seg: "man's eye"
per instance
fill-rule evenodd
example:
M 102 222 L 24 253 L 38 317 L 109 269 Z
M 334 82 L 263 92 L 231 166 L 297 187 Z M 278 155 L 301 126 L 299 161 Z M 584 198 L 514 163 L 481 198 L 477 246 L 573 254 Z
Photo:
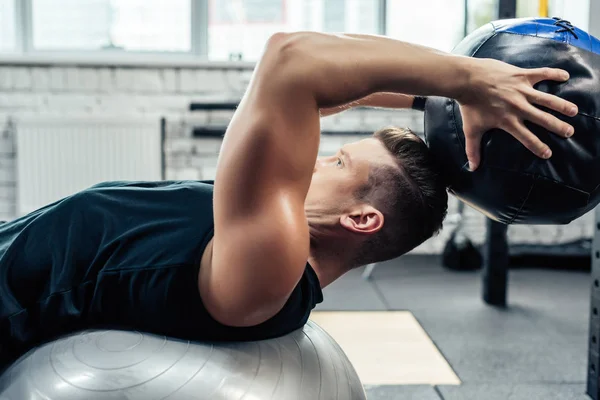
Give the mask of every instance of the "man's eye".
M 339 167 L 343 166 L 343 162 L 342 162 L 341 158 L 337 158 L 337 161 L 336 166 Z

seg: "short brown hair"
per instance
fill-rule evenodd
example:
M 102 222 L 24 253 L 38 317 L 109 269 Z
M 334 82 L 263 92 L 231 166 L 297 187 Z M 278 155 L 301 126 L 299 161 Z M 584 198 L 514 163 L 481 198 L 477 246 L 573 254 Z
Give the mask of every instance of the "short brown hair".
M 371 167 L 368 185 L 359 191 L 358 196 L 362 201 L 367 201 L 384 214 L 384 227 L 365 242 L 356 261 L 357 266 L 387 260 L 398 257 L 413 249 L 440 231 L 447 213 L 448 197 L 446 186 L 436 163 L 425 142 L 408 128 L 385 128 L 374 133 L 374 137 L 379 140 L 394 157 L 397 165 L 393 166 L 374 163 Z

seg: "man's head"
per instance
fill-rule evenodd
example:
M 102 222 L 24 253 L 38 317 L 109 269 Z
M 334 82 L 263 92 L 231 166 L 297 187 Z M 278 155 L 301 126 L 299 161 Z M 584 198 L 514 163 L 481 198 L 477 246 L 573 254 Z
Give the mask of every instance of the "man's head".
M 353 264 L 357 266 L 395 258 L 411 250 L 438 232 L 446 215 L 448 198 L 445 185 L 425 143 L 408 129 L 388 128 L 375 132 L 373 137 L 343 146 L 336 155 L 317 159 L 306 203 L 307 216 L 316 235 L 345 242 L 354 247 Z

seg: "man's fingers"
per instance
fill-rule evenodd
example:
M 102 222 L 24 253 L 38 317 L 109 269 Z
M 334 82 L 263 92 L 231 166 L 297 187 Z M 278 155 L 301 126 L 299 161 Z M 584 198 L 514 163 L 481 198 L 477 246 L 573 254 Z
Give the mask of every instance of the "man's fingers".
M 533 85 L 539 82 L 547 80 L 563 82 L 569 80 L 569 73 L 565 70 L 554 68 L 547 68 L 537 68 L 529 70 L 528 74 L 530 79 L 531 84 Z
M 479 166 L 480 160 L 480 147 L 481 137 L 477 135 L 471 135 L 473 134 L 467 135 L 465 131 L 465 148 L 467 157 L 469 164 L 469 170 L 473 171 Z
M 509 127 L 505 129 L 528 149 L 539 157 L 545 159 L 550 158 L 552 154 L 551 149 L 544 143 L 535 135 L 520 121 L 517 121 Z
M 528 115 L 526 119 L 546 129 L 551 132 L 564 137 L 569 137 L 573 135 L 574 131 L 573 126 L 563 121 L 551 114 L 543 111 L 535 107 L 531 106 L 528 111 Z
M 575 116 L 578 112 L 578 108 L 575 104 L 561 98 L 557 96 L 542 92 L 538 90 L 532 88 L 530 92 L 527 94 L 528 100 L 532 103 L 542 106 L 560 113 L 569 116 Z

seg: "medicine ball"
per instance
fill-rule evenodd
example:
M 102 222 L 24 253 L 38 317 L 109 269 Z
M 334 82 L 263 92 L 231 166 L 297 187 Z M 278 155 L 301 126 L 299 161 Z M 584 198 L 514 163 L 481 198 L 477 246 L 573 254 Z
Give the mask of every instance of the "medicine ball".
M 508 133 L 500 130 L 486 132 L 481 142 L 481 162 L 474 172 L 469 171 L 465 148 L 465 142 L 459 106 L 454 100 L 437 97 L 428 98 L 425 107 L 425 134 L 427 143 L 446 176 L 449 192 L 493 220 L 506 224 L 566 224 L 594 208 L 600 199 L 600 41 L 566 21 L 555 18 L 529 18 L 496 21 L 479 28 L 458 44 L 453 53 L 472 57 L 497 59 L 522 68 L 550 67 L 563 69 L 569 72 L 571 78 L 566 82 L 539 82 L 536 89 L 558 96 L 576 104 L 580 110 L 576 117 L 568 117 L 552 111 L 552 114 L 574 126 L 575 132 L 571 138 L 566 139 L 528 122 L 527 127 L 552 149 L 553 155 L 547 160 L 539 158 Z

